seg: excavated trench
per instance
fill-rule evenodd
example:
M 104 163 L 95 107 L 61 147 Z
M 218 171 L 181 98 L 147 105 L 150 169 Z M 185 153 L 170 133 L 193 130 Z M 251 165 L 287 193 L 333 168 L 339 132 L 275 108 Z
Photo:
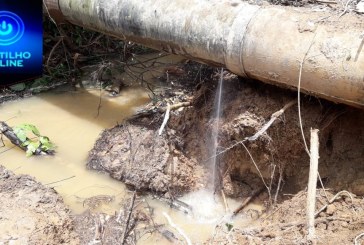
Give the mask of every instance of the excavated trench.
M 125 183 L 130 190 L 136 190 L 137 202 L 142 203 L 147 199 L 146 205 L 131 214 L 126 192 L 119 212 L 114 215 L 89 211 L 81 215 L 71 215 L 56 193 L 52 192 L 51 196 L 59 205 L 58 209 L 49 213 L 49 201 L 43 202 L 41 190 L 36 197 L 29 198 L 33 193 L 32 189 L 43 190 L 40 184 L 23 176 L 9 178 L 9 174 L 0 175 L 0 200 L 7 200 L 6 205 L 11 208 L 13 200 L 25 200 L 17 203 L 26 205 L 33 203 L 31 213 L 35 215 L 38 207 L 49 214 L 48 219 L 57 221 L 57 211 L 65 210 L 60 221 L 53 224 L 65 234 L 60 236 L 58 230 L 37 225 L 31 227 L 32 231 L 41 230 L 34 243 L 53 237 L 58 243 L 83 244 L 99 241 L 110 245 L 123 238 L 126 244 L 133 243 L 133 237 L 124 231 L 129 223 L 144 234 L 161 233 L 150 239 L 140 234 L 139 244 L 152 244 L 159 241 L 169 245 L 184 240 L 175 230 L 161 230 L 160 224 L 168 226 L 163 218 L 154 215 L 157 200 L 150 199 L 144 194 L 152 194 L 164 200 L 176 200 L 180 198 L 185 202 L 200 200 L 206 203 L 218 202 L 227 209 L 223 212 L 213 212 L 212 206 L 192 205 L 188 208 L 204 209 L 208 214 L 208 221 L 217 222 L 206 226 L 206 221 L 199 221 L 200 232 L 196 233 L 195 224 L 182 212 L 173 218 L 177 224 L 186 223 L 181 227 L 187 231 L 194 243 L 226 244 L 235 242 L 241 244 L 264 244 L 301 243 L 306 241 L 305 210 L 309 160 L 302 138 L 298 116 L 297 104 L 290 103 L 298 98 L 296 93 L 253 81 L 242 79 L 227 72 L 223 73 L 224 85 L 222 96 L 220 126 L 218 141 L 220 188 L 222 192 L 215 190 L 215 197 L 211 199 L 202 192 L 207 186 L 211 177 L 209 142 L 213 124 L 214 102 L 219 74 L 216 70 L 191 62 L 186 62 L 177 66 L 178 73 L 166 73 L 158 79 L 170 82 L 155 94 L 151 101 L 128 120 L 102 132 L 88 156 L 87 165 L 88 169 L 106 172 L 113 178 Z M 364 111 L 308 96 L 302 96 L 301 104 L 302 124 L 307 143 L 309 128 L 319 128 L 320 148 L 319 171 L 324 188 L 318 183 L 317 211 L 324 206 L 316 218 L 316 230 L 319 244 L 334 242 L 341 244 L 351 243 L 364 231 L 364 163 Z M 236 207 L 224 202 L 220 193 L 241 202 L 260 191 L 253 201 L 258 206 L 247 206 L 232 219 L 228 217 Z M 292 104 L 259 138 L 242 141 L 258 132 L 276 112 L 288 105 Z M 164 118 L 167 102 L 172 108 L 167 125 L 161 135 L 157 134 Z M 9 179 L 13 182 L 25 179 L 25 185 L 30 185 L 26 192 L 7 184 Z M 0 215 L 9 219 L 11 210 L 0 209 Z M 8 241 L 14 238 L 8 235 L 1 240 Z M 339 191 L 343 191 L 336 198 L 332 198 Z M 169 206 L 161 209 L 169 211 Z M 38 219 L 33 224 L 40 224 Z
M 346 106 L 334 104 L 314 97 L 304 96 L 300 102 L 302 121 L 299 121 L 297 105 L 292 102 L 297 100 L 297 93 L 248 80 L 242 79 L 225 71 L 221 108 L 220 129 L 218 140 L 220 188 L 225 196 L 233 198 L 249 198 L 255 193 L 259 193 L 254 202 L 264 206 L 265 210 L 244 209 L 236 218 L 250 217 L 259 221 L 251 228 L 237 228 L 230 232 L 221 224 L 216 226 L 216 235 L 209 240 L 218 244 L 230 237 L 239 243 L 245 242 L 281 244 L 288 241 L 305 242 L 305 191 L 307 184 L 310 159 L 304 145 L 300 128 L 300 122 L 307 142 L 309 142 L 309 128 L 319 128 L 320 146 L 319 173 L 322 181 L 317 184 L 319 189 L 317 210 L 338 192 L 345 190 L 344 195 L 340 195 L 322 212 L 317 226 L 319 242 L 340 241 L 344 244 L 351 242 L 364 228 L 363 221 L 360 217 L 364 211 L 364 204 L 361 198 L 364 194 L 364 169 L 363 165 L 364 153 L 364 111 Z M 164 100 L 147 106 L 145 110 L 126 122 L 113 128 L 104 131 L 89 154 L 88 168 L 109 173 L 111 177 L 126 183 L 131 189 L 160 195 L 174 199 L 181 197 L 184 193 L 204 189 L 211 178 L 208 143 L 213 123 L 214 98 L 219 77 L 217 72 L 207 68 L 200 70 L 200 66 L 190 66 L 186 64 L 183 68 L 186 75 L 176 77 L 173 81 L 172 92 L 162 93 Z M 169 121 L 162 135 L 156 134 L 165 115 L 154 108 L 166 108 L 167 102 L 173 105 L 188 101 L 191 105 L 171 111 Z M 242 141 L 256 134 L 274 114 L 289 104 L 291 104 L 264 133 L 254 140 Z M 203 79 L 196 81 L 197 72 L 204 73 Z M 220 191 L 214 194 L 220 196 Z M 288 226 L 290 231 L 284 231 Z
M 192 105 L 172 111 L 166 130 L 160 137 L 155 134 L 162 123 L 164 113 L 157 112 L 139 116 L 102 133 L 89 156 L 88 168 L 108 172 L 112 177 L 120 180 L 137 189 L 165 193 L 169 192 L 171 188 L 180 193 L 201 188 L 201 184 L 209 174 L 205 169 L 209 158 L 207 146 L 208 137 L 211 132 L 213 105 L 217 75 L 213 74 L 196 86 L 184 86 L 186 96 L 171 96 L 165 100 L 176 104 L 182 102 L 190 101 Z M 226 72 L 224 76 L 225 83 L 220 124 L 219 142 L 220 170 L 223 181 L 222 186 L 226 195 L 235 197 L 243 196 L 263 185 L 262 176 L 273 195 L 279 183 L 282 192 L 295 194 L 306 187 L 309 164 L 309 157 L 305 150 L 298 119 L 297 103 L 290 107 L 273 124 L 268 130 L 255 140 L 245 142 L 244 146 L 237 143 L 259 131 L 272 115 L 290 102 L 296 99 L 296 93 L 242 79 Z M 359 195 L 364 195 L 363 182 L 364 170 L 362 163 L 364 156 L 364 124 L 363 126 L 364 114 L 361 110 L 341 105 L 337 105 L 314 97 L 306 96 L 301 100 L 301 109 L 303 129 L 307 142 L 309 142 L 308 133 L 310 128 L 318 128 L 320 132 L 320 162 L 319 171 L 325 187 L 337 191 L 344 189 Z M 180 86 L 184 84 L 188 78 L 180 77 Z M 170 171 L 174 164 L 173 180 Z M 166 106 L 160 101 L 159 108 Z M 175 90 L 174 94 L 181 94 Z

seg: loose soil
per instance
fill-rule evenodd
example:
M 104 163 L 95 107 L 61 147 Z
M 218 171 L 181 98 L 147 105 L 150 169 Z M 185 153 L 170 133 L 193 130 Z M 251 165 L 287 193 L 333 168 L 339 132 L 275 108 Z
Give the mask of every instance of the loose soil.
M 129 211 L 130 201 L 126 200 L 121 206 L 120 210 L 116 215 L 111 215 L 95 212 L 91 209 L 79 215 L 72 215 L 60 196 L 53 188 L 46 187 L 28 175 L 15 175 L 10 171 L 0 165 L 0 244 L 94 244 L 98 243 L 105 244 L 118 244 L 125 236 L 125 244 L 133 244 L 134 240 L 134 228 L 139 224 L 147 225 L 150 222 L 143 212 L 134 210 L 130 213 Z M 101 196 L 92 198 L 100 201 Z
M 232 228 L 229 232 L 223 225 L 218 227 L 215 236 L 210 239 L 209 243 L 216 244 L 289 244 L 311 244 L 306 238 L 307 234 L 306 221 L 306 193 L 301 191 L 269 211 L 259 219 L 259 225 L 255 225 L 245 228 Z M 319 213 L 315 221 L 317 244 L 354 244 L 355 238 L 363 232 L 364 226 L 364 204 L 363 199 L 349 193 L 343 193 L 343 195 L 339 195 L 333 203 L 328 205 L 326 209 Z M 322 208 L 327 201 L 323 190 L 318 191 L 317 204 L 318 208 Z M 333 197 L 333 193 L 327 192 L 329 199 Z M 357 239 L 357 244 L 363 244 L 361 239 Z
M 42 185 L 33 178 L 26 175 L 15 175 L 11 172 L 0 165 L 0 244 L 79 244 L 79 240 L 77 235 L 74 230 L 74 224 L 69 210 L 64 204 L 61 197 L 52 189 Z

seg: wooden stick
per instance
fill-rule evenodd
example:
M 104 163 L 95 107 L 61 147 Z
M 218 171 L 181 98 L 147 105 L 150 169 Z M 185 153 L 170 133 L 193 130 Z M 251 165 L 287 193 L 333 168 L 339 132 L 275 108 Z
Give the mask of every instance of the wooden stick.
M 334 197 L 330 199 L 328 203 L 321 208 L 320 210 L 315 213 L 315 217 L 317 217 L 320 213 L 326 209 L 328 205 L 333 203 L 339 196 L 342 196 L 346 194 L 347 195 L 350 197 L 352 202 L 353 202 L 353 198 L 351 194 L 347 191 L 343 190 L 343 191 L 338 192 Z
M 258 138 L 265 132 L 266 132 L 268 128 L 272 125 L 275 120 L 283 114 L 286 110 L 298 102 L 296 100 L 292 100 L 283 107 L 283 108 L 276 112 L 272 114 L 270 120 L 257 132 L 252 136 L 247 138 L 246 140 L 250 141 L 254 141 Z
M 187 101 L 188 102 L 182 102 L 170 105 L 170 110 L 176 110 L 182 107 L 186 107 L 191 106 L 191 102 Z M 167 107 L 163 108 L 160 108 L 159 111 L 162 112 L 166 112 L 164 111 L 168 110 L 168 104 Z
M 265 186 L 262 187 L 258 189 L 254 192 L 246 199 L 244 201 L 233 213 L 233 217 L 234 216 L 237 214 L 243 209 L 256 197 L 265 189 Z
M 214 156 L 212 156 L 204 161 L 207 161 L 221 154 L 222 154 L 238 145 L 243 143 L 247 141 L 254 141 L 259 138 L 262 134 L 266 132 L 276 119 L 280 117 L 286 110 L 296 104 L 298 102 L 295 100 L 291 100 L 293 101 L 288 102 L 283 108 L 277 111 L 272 114 L 270 119 L 267 123 L 263 125 L 261 129 L 259 130 L 253 135 L 249 137 L 246 137 L 242 140 L 233 144 L 225 149 L 219 152 Z
M 316 0 L 316 2 L 328 4 L 337 4 L 337 2 L 336 1 L 322 0 Z
M 226 199 L 225 194 L 223 189 L 221 189 L 221 193 L 225 207 L 225 212 L 228 213 L 229 213 L 229 209 L 230 210 Z
M 129 232 L 129 229 L 128 228 L 131 216 L 133 210 L 136 197 L 136 192 L 134 191 L 130 205 L 128 213 L 128 216 L 125 224 L 124 231 L 122 239 L 122 243 L 121 244 L 123 245 L 124 244 Z
M 163 113 L 167 111 L 167 107 L 162 107 L 158 108 L 155 106 L 151 107 L 153 108 L 139 110 L 137 113 L 128 119 L 129 121 L 137 118 L 151 115 L 160 112 L 158 113 Z M 186 107 L 191 106 L 191 102 L 187 101 L 188 102 L 182 102 L 170 105 L 170 110 L 176 110 L 182 107 Z
M 67 180 L 71 179 L 77 176 L 74 175 L 73 176 L 66 178 L 56 181 L 45 184 L 45 185 L 49 185 L 54 184 Z
M 308 240 L 315 242 L 315 225 L 314 227 L 315 219 L 315 215 L 316 193 L 316 188 L 318 173 L 319 146 L 318 133 L 319 129 L 311 129 L 310 150 L 310 167 L 308 184 L 307 199 L 307 211 L 308 233 Z
M 155 198 L 159 199 L 161 201 L 166 202 L 172 208 L 183 212 L 186 214 L 193 214 L 193 207 L 188 204 L 184 202 L 177 199 L 172 199 L 159 196 Z
M 162 124 L 159 130 L 159 133 L 157 134 L 161 135 L 163 131 L 163 130 L 167 123 L 169 119 L 170 108 L 170 104 L 168 102 L 167 104 L 167 110 L 166 110 L 164 119 Z
M 167 220 L 169 224 L 170 225 L 175 229 L 176 229 L 179 234 L 185 239 L 187 244 L 190 245 L 192 245 L 192 242 L 191 241 L 184 232 L 184 231 L 175 224 L 174 224 L 172 220 L 167 213 L 163 212 L 163 214 Z

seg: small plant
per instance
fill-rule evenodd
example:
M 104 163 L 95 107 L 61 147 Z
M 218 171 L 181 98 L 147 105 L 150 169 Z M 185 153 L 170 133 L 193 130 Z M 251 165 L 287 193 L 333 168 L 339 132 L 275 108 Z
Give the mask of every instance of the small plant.
M 231 231 L 232 227 L 233 229 L 233 224 L 229 223 L 225 223 L 225 227 L 226 226 L 228 231 Z
M 55 149 L 55 146 L 50 140 L 47 136 L 42 136 L 36 126 L 29 124 L 23 124 L 13 127 L 13 130 L 16 135 L 21 142 L 22 142 L 21 145 L 27 149 L 26 152 L 26 156 L 32 156 L 39 148 L 41 151 L 48 152 L 46 153 L 51 152 Z

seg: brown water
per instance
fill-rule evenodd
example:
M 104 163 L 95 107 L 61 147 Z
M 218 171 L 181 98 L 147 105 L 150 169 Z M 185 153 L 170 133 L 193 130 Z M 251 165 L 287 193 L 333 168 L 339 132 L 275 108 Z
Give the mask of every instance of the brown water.
M 139 87 L 130 87 L 123 90 L 119 96 L 111 98 L 103 93 L 101 97 L 101 106 L 99 110 L 100 100 L 100 91 L 96 89 L 92 90 L 81 90 L 58 93 L 52 92 L 17 101 L 13 101 L 0 106 L 0 120 L 6 121 L 11 126 L 23 123 L 28 123 L 36 125 L 42 134 L 48 136 L 57 146 L 57 152 L 54 156 L 26 157 L 24 152 L 17 148 L 12 146 L 8 140 L 4 139 L 5 147 L 0 148 L 0 163 L 17 174 L 28 174 L 35 177 L 39 181 L 49 186 L 54 187 L 74 213 L 82 213 L 86 208 L 83 204 L 86 198 L 98 195 L 110 195 L 115 197 L 115 201 L 101 206 L 96 210 L 111 214 L 120 209 L 120 201 L 130 195 L 123 184 L 107 176 L 85 168 L 88 152 L 93 146 L 98 136 L 103 129 L 112 127 L 134 113 L 136 109 L 149 101 L 148 91 Z M 194 216 L 190 217 L 178 211 L 170 209 L 168 205 L 146 196 L 145 200 L 155 209 L 155 223 L 168 223 L 162 213 L 167 212 L 176 224 L 184 230 L 194 243 L 204 241 L 213 234 L 216 223 L 221 221 L 225 214 L 225 210 L 220 201 L 216 201 L 208 192 L 201 191 L 197 193 L 191 193 L 180 199 L 194 207 Z M 141 244 L 170 244 L 165 240 L 158 236 L 142 237 Z M 228 199 L 229 205 L 232 211 L 238 206 L 239 202 Z M 150 78 L 157 76 L 161 72 L 150 75 Z M 182 58 L 172 58 L 174 63 Z M 120 75 L 125 79 L 131 79 L 126 75 Z M 244 220 L 233 222 L 243 224 Z

